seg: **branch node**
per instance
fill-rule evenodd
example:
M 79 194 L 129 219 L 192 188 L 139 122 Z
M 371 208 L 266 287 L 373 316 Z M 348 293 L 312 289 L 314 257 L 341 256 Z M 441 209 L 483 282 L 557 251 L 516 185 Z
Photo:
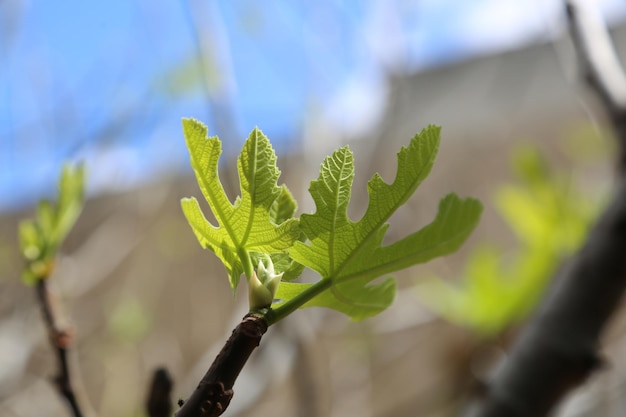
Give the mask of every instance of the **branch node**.
M 222 414 L 229 405 L 234 393 L 232 389 L 225 389 L 224 385 L 221 381 L 214 383 L 200 383 L 200 385 L 205 392 L 206 398 L 211 398 L 206 400 L 201 404 L 200 409 L 202 416 L 213 416 Z

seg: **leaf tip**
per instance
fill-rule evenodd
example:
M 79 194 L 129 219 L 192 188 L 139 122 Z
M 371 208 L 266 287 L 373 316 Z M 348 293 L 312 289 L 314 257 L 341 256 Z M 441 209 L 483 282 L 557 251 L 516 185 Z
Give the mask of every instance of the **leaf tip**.
M 190 118 L 182 118 L 182 123 L 183 129 L 189 129 L 194 128 L 208 130 L 207 126 L 202 122 L 194 118 L 188 117 Z

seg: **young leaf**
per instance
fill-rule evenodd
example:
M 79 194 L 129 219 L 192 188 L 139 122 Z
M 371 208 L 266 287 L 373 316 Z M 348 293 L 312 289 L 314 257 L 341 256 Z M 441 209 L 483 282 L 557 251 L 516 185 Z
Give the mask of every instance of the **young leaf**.
M 39 259 L 44 245 L 42 241 L 40 233 L 34 221 L 29 219 L 20 222 L 18 230 L 18 234 L 22 255 L 27 262 L 30 262 Z
M 297 204 L 291 193 L 286 186 L 283 185 L 279 196 L 275 201 L 270 210 L 270 216 L 272 221 L 277 224 L 280 224 L 294 216 L 297 208 Z M 304 272 L 305 266 L 293 261 L 287 252 L 279 252 L 270 255 L 272 261 L 275 269 L 279 273 L 283 273 L 282 281 L 292 281 L 299 277 Z M 257 254 L 253 253 L 253 265 L 258 264 L 259 259 L 263 258 L 266 254 Z M 305 241 L 306 237 L 301 231 L 298 240 Z
M 347 147 L 342 148 L 326 159 L 322 166 L 319 178 L 311 183 L 310 191 L 316 205 L 316 212 L 311 215 L 302 214 L 300 227 L 310 240 L 309 245 L 298 241 L 288 252 L 294 260 L 318 272 L 324 280 L 331 281 L 334 291 L 309 301 L 308 306 L 319 302 L 348 314 L 353 313 L 352 318 L 357 319 L 382 311 L 392 300 L 396 288 L 386 281 L 378 285 L 367 285 L 372 279 L 454 251 L 463 243 L 477 224 L 482 208 L 480 203 L 473 199 L 461 199 L 454 195 L 449 195 L 441 202 L 437 216 L 433 223 L 395 243 L 387 246 L 381 246 L 388 227 L 386 222 L 399 207 L 404 204 L 430 172 L 438 149 L 440 127 L 429 126 L 413 138 L 409 146 L 398 153 L 398 168 L 394 182 L 388 185 L 377 173 L 368 184 L 369 204 L 363 217 L 356 223 L 347 217 L 347 206 L 350 199 L 354 168 L 352 154 Z M 283 283 L 283 292 L 279 288 L 278 297 L 286 301 L 305 291 L 307 287 L 295 287 Z
M 60 245 L 70 231 L 82 210 L 83 202 L 84 169 L 82 165 L 74 167 L 66 164 L 63 169 L 59 183 L 59 197 L 56 205 L 46 200 L 42 200 L 38 205 L 35 219 L 22 220 L 19 227 L 19 236 L 22 255 L 26 261 L 26 265 L 23 275 L 23 281 L 30 285 L 35 284 L 38 279 L 46 278 L 52 270 L 54 258 Z
M 282 281 L 292 281 L 299 277 L 303 272 L 305 267 L 297 262 L 293 261 L 287 252 L 278 252 L 269 255 L 274 265 L 275 271 L 278 273 L 283 273 Z M 267 254 L 255 252 L 250 252 L 251 260 L 253 265 L 258 265 L 259 260 L 265 260 L 267 255 Z
M 270 209 L 270 217 L 273 222 L 278 225 L 294 217 L 297 208 L 297 204 L 293 196 L 287 187 L 283 184 L 280 194 L 273 203 Z
M 240 181 L 241 195 L 234 203 L 230 202 L 219 179 L 218 172 L 218 160 L 221 154 L 221 141 L 215 136 L 207 138 L 207 127 L 200 122 L 192 119 L 183 119 L 183 128 L 192 166 L 201 189 L 219 225 L 214 227 L 204 216 L 196 198 L 186 198 L 181 201 L 183 211 L 201 245 L 213 251 L 222 261 L 227 269 L 231 286 L 234 290 L 238 284 L 240 276 L 244 271 L 248 279 L 252 274 L 251 251 L 269 254 L 286 251 L 299 236 L 300 232 L 297 219 L 285 219 L 285 213 L 289 211 L 293 200 L 285 186 L 280 187 L 276 184 L 280 173 L 276 166 L 276 156 L 267 137 L 257 128 L 252 131 L 247 140 L 238 159 L 238 170 Z
M 84 167 L 82 164 L 75 167 L 68 165 L 64 165 L 59 185 L 59 198 L 58 203 L 55 235 L 54 240 L 58 242 L 63 241 L 77 220 L 82 210 L 83 205 L 84 179 Z

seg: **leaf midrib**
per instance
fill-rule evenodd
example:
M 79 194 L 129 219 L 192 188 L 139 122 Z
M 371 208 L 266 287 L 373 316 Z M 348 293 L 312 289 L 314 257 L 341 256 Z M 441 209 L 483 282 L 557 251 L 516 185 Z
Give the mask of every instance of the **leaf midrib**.
M 258 155 L 258 134 L 255 128 L 254 134 L 253 147 L 253 162 L 252 177 L 249 185 L 250 205 L 250 210 L 248 215 L 248 219 L 242 240 L 239 244 L 243 247 L 247 241 L 251 230 L 255 215 L 256 209 L 255 211 L 254 197 L 255 199 L 257 169 L 258 163 L 257 159 Z M 243 192 L 243 188 L 241 191 Z
M 334 251 L 335 235 L 337 220 L 339 209 L 339 205 L 338 203 L 341 185 L 342 172 L 345 167 L 346 163 L 347 156 L 344 151 L 344 156 L 342 159 L 342 164 L 338 172 L 338 179 L 332 178 L 336 181 L 337 185 L 334 195 L 334 206 L 335 208 L 333 213 L 332 220 L 331 228 L 332 232 L 329 237 L 329 262 L 331 274 L 332 276 L 332 271 L 334 271 Z M 333 173 L 329 166 L 329 174 L 333 177 Z M 332 161 L 332 157 L 329 161 Z

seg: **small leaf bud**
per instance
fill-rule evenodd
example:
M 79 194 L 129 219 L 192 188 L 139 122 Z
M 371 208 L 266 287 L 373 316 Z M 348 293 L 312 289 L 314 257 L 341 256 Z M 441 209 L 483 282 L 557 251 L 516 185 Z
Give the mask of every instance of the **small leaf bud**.
M 283 273 L 277 274 L 275 272 L 273 263 L 269 256 L 266 258 L 268 263 L 267 268 L 260 259 L 257 271 L 254 271 L 248 283 L 249 293 L 249 301 L 250 309 L 258 309 L 270 307 L 283 275 Z

